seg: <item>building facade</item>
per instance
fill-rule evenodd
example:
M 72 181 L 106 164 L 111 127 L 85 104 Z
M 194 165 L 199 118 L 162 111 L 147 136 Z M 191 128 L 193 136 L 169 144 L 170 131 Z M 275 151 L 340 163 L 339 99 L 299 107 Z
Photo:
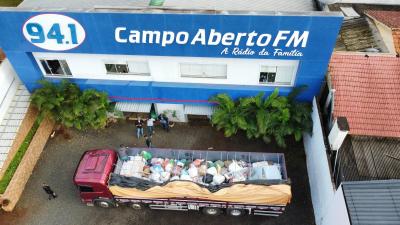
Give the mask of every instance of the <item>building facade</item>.
M 338 14 L 321 12 L 281 13 L 219 12 L 161 10 L 157 11 L 130 10 L 103 12 L 79 12 L 19 9 L 15 11 L 0 10 L 0 25 L 2 29 L 0 44 L 18 75 L 30 92 L 38 87 L 38 80 L 45 79 L 57 82 L 64 78 L 76 83 L 83 89 L 92 88 L 107 92 L 111 100 L 117 102 L 122 111 L 149 111 L 153 102 L 158 113 L 167 110 L 176 110 L 179 121 L 187 121 L 187 114 L 199 114 L 208 115 L 212 113 L 210 97 L 220 93 L 226 93 L 235 98 L 255 95 L 260 92 L 270 93 L 278 87 L 281 94 L 286 95 L 295 87 L 307 85 L 309 89 L 300 96 L 300 100 L 309 101 L 319 92 L 342 20 Z

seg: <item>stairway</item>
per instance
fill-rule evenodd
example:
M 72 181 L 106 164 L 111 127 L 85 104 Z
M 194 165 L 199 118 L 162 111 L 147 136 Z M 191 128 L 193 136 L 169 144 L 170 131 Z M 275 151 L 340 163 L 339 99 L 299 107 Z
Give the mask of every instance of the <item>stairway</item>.
M 0 169 L 1 169 L 7 157 L 9 150 L 10 150 L 20 126 L 24 118 L 29 106 L 30 100 L 30 94 L 23 84 L 19 83 L 18 88 L 15 94 L 4 118 L 1 122 L 0 127 Z

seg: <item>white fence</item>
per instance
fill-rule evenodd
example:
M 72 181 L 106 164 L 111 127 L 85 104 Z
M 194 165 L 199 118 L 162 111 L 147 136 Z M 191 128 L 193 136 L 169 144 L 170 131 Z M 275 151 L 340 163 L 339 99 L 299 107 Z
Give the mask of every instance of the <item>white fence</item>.
M 9 61 L 6 58 L 0 65 L 0 125 L 11 103 L 12 99 L 15 94 L 17 90 L 19 81 L 16 74 Z
M 306 134 L 303 135 L 306 157 L 308 174 L 310 185 L 311 194 L 315 217 L 316 224 L 321 225 L 324 217 L 327 213 L 329 209 L 329 205 L 333 199 L 334 195 L 334 187 L 331 181 L 331 178 L 324 140 L 319 112 L 315 97 L 313 103 L 313 110 L 312 114 L 313 126 L 313 131 L 312 135 Z

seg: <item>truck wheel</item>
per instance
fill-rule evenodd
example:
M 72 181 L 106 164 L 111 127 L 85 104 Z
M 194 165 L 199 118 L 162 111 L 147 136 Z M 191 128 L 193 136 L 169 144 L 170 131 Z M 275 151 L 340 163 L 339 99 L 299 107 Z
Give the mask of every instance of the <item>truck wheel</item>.
M 143 205 L 138 203 L 131 203 L 130 202 L 129 207 L 135 210 L 139 210 L 143 208 Z
M 99 207 L 104 208 L 110 208 L 114 206 L 113 202 L 109 200 L 96 200 L 94 204 Z
M 220 215 L 222 213 L 221 209 L 212 207 L 206 207 L 202 209 L 202 212 L 207 215 L 214 216 Z
M 243 216 L 245 212 L 244 210 L 238 209 L 227 209 L 227 213 L 229 216 L 238 217 Z

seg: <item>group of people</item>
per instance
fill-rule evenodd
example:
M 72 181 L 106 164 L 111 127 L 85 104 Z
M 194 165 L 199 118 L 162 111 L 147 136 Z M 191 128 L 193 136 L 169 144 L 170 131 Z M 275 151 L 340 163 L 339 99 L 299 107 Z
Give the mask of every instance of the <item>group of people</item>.
M 154 131 L 154 122 L 156 121 L 154 118 L 150 117 L 147 119 L 143 119 L 139 116 L 135 124 L 136 128 L 136 133 L 138 140 L 142 135 L 145 139 L 145 140 L 147 147 L 151 148 L 152 146 L 152 141 L 151 143 L 152 136 L 155 132 Z M 169 132 L 169 120 L 167 116 L 163 114 L 160 114 L 157 118 L 160 122 L 162 128 L 168 132 Z M 143 127 L 146 120 L 147 130 L 147 134 L 144 134 L 144 129 Z

